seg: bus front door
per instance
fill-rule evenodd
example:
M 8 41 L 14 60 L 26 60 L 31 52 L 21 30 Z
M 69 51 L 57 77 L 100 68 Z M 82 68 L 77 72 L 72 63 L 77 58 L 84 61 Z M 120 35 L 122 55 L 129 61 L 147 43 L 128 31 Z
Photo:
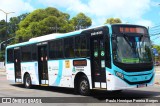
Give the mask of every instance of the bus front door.
M 15 71 L 15 82 L 22 82 L 21 75 L 21 67 L 20 62 L 21 64 L 20 53 L 20 49 L 19 48 L 15 48 L 14 51 L 14 65 L 15 69 L 14 67 Z
M 105 49 L 104 43 L 105 45 L 103 37 L 94 37 L 92 38 L 91 39 L 91 69 L 92 83 L 92 87 L 95 88 L 106 88 L 107 85 L 106 80 L 105 64 L 105 52 L 104 47 Z
M 48 79 L 48 75 L 47 60 L 48 60 L 47 57 L 47 46 L 45 45 L 41 46 L 39 46 L 38 49 L 38 64 L 39 76 L 40 84 L 43 85 L 48 85 L 49 84 Z

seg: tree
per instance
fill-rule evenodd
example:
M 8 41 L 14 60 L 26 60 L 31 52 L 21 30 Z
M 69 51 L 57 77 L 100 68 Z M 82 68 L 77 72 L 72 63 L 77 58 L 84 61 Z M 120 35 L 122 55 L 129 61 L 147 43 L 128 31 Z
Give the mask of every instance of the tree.
M 4 61 L 5 49 L 6 46 L 12 42 L 15 35 L 15 33 L 18 29 L 19 28 L 18 25 L 22 19 L 23 20 L 28 14 L 29 13 L 24 13 L 26 14 L 23 14 L 19 16 L 15 17 L 11 17 L 9 22 L 7 24 L 7 28 L 6 26 L 6 22 L 5 20 L 1 20 L 0 23 L 0 61 Z M 7 36 L 6 33 L 6 29 L 7 31 Z
M 88 28 L 90 25 L 91 27 L 92 22 L 90 17 L 86 16 L 84 13 L 80 13 L 78 14 L 76 15 L 78 16 L 73 17 L 70 21 L 71 24 L 73 24 L 76 30 Z
M 0 42 L 4 40 L 5 39 L 6 31 L 6 24 L 5 20 L 1 20 L 0 23 Z
M 14 36 L 15 36 L 15 32 L 19 29 L 18 25 L 21 21 L 25 19 L 25 17 L 30 13 L 24 13 L 26 14 L 22 14 L 19 16 L 15 17 L 11 17 L 9 22 L 8 25 L 8 33 L 9 37 Z
M 113 24 L 118 23 L 122 23 L 122 21 L 118 18 L 108 18 L 105 23 L 106 24 Z
M 26 18 L 19 23 L 19 30 L 16 31 L 16 42 L 20 42 L 27 41 L 31 38 L 53 33 L 63 33 L 71 31 L 75 30 L 74 29 L 73 25 L 69 23 L 70 14 L 64 13 L 56 9 L 56 8 L 49 7 L 45 9 L 38 9 L 29 14 Z
M 155 61 L 160 61 L 160 50 L 160 46 L 156 45 L 153 45 L 153 48 L 157 48 L 156 49 L 158 52 L 159 56 L 157 56 L 155 57 Z

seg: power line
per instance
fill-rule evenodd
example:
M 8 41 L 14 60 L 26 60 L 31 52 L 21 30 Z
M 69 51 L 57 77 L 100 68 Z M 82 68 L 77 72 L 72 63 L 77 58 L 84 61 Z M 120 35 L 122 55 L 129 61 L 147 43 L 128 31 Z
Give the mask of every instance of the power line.
M 160 31 L 160 28 L 158 29 L 149 30 L 149 32 L 151 32 Z
M 150 34 L 150 37 L 160 35 L 160 33 L 156 33 L 154 34 Z
M 152 28 L 160 27 L 160 24 L 157 25 L 149 28 L 153 29 Z
M 155 27 L 157 28 L 149 29 L 151 31 L 156 30 L 160 30 L 160 27 Z
M 156 39 L 160 40 L 157 38 L 160 38 L 160 36 L 157 37 L 151 40 L 158 40 Z
M 149 32 L 149 34 L 155 34 L 160 33 L 160 31 L 152 31 L 154 32 Z

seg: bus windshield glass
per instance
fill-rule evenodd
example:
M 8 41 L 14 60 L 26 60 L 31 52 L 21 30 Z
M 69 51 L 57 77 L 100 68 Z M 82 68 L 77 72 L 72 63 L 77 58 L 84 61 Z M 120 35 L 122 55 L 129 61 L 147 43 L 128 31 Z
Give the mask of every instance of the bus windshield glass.
M 148 63 L 152 62 L 151 48 L 150 41 L 149 37 L 147 35 L 139 34 L 133 33 L 135 34 L 128 35 L 130 34 L 118 34 L 114 36 L 114 39 L 116 43 L 112 44 L 116 47 L 115 48 L 113 52 L 114 60 L 121 63 L 131 64 L 138 63 Z

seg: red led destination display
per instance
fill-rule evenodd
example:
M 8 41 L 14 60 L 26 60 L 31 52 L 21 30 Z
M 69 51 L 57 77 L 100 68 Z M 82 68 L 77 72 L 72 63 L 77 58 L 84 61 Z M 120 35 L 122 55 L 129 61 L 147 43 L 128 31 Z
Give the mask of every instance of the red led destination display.
M 139 26 L 133 25 L 113 25 L 112 28 L 113 33 L 136 33 L 147 34 L 148 33 L 147 28 Z
M 119 27 L 120 32 L 123 33 L 146 33 L 146 29 L 145 29 L 141 27 Z

